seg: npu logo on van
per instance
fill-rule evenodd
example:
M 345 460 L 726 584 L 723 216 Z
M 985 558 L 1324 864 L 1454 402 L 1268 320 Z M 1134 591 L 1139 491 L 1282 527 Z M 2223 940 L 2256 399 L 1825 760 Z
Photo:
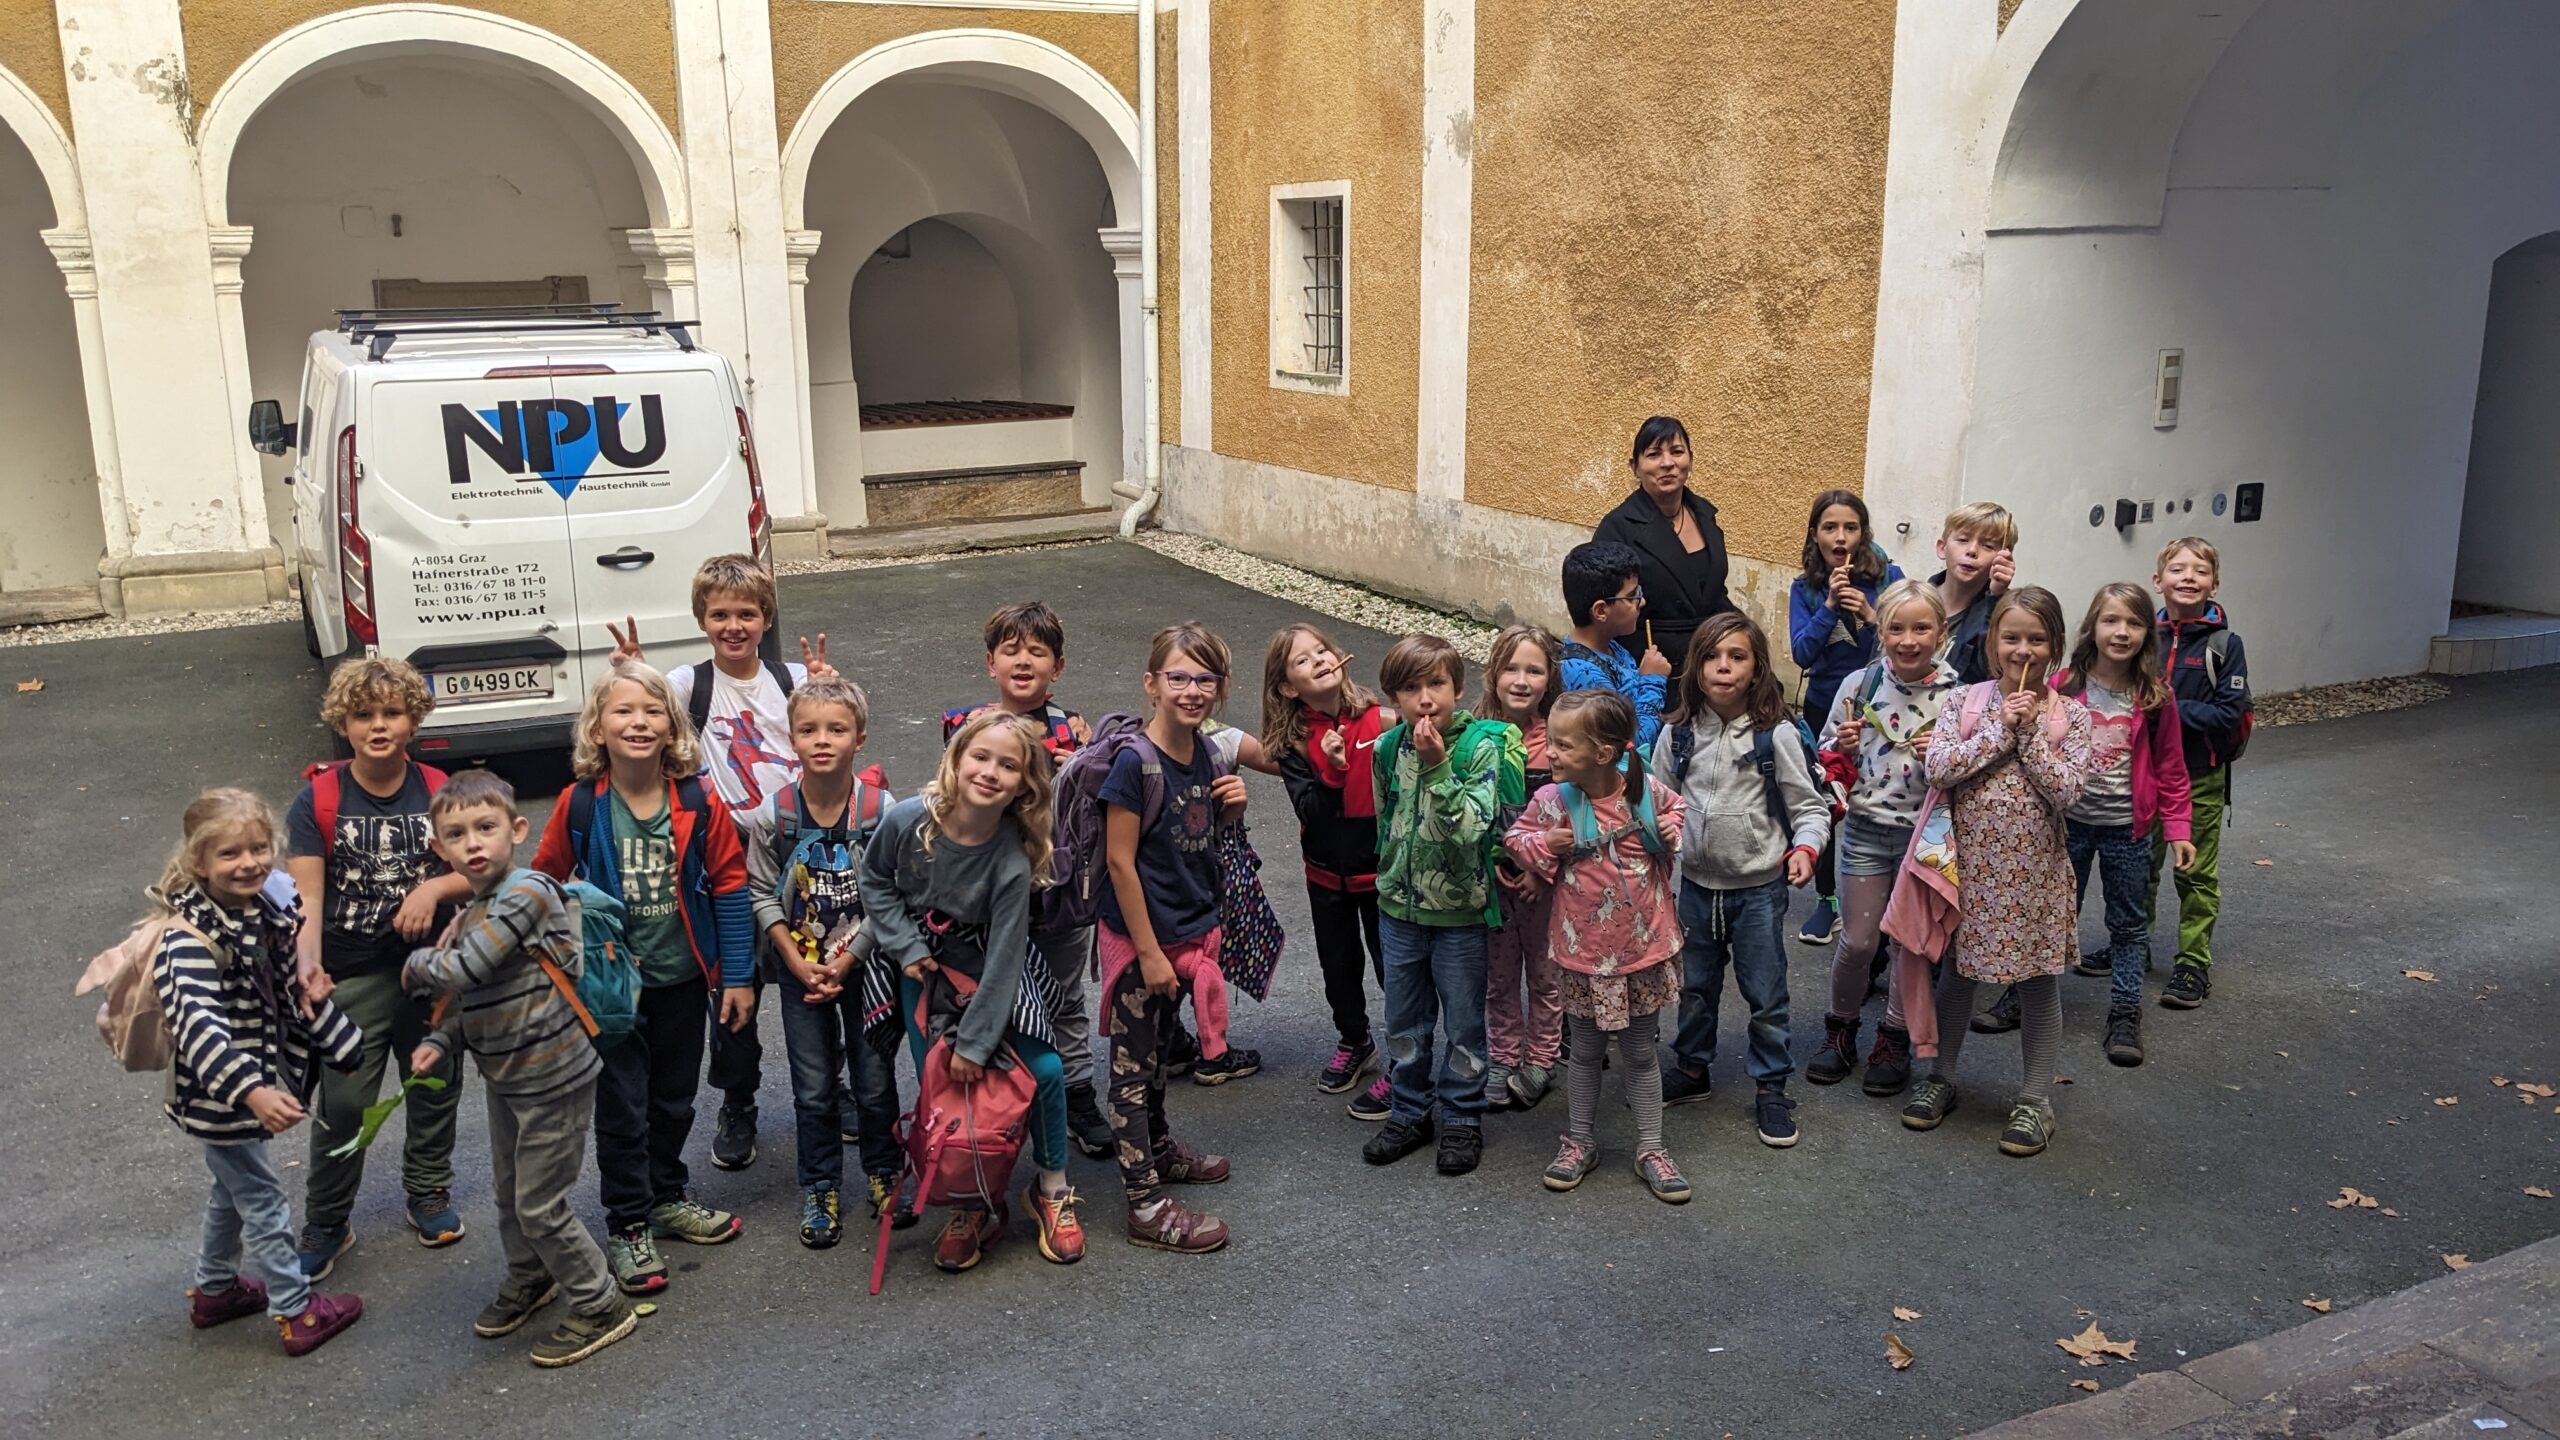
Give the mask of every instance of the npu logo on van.
M 667 443 L 660 395 L 640 395 L 640 438 L 637 446 L 626 446 L 623 421 L 633 406 L 612 396 L 598 396 L 590 403 L 551 398 L 500 402 L 495 409 L 474 411 L 462 404 L 448 403 L 441 406 L 442 426 L 451 484 L 464 487 L 471 483 L 468 447 L 477 448 L 511 477 L 541 479 L 567 500 L 600 457 L 623 473 L 662 473 L 641 469 L 664 457 Z

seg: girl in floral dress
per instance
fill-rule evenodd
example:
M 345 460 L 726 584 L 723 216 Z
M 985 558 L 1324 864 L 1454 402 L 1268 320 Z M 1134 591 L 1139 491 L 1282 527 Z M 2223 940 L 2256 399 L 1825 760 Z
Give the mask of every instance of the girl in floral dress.
M 1669 963 L 1682 946 L 1676 899 L 1677 847 L 1685 807 L 1678 793 L 1650 777 L 1634 747 L 1637 717 L 1632 705 L 1614 690 L 1570 692 L 1556 701 L 1547 721 L 1548 754 L 1556 782 L 1541 787 L 1505 836 L 1506 848 L 1534 887 L 1551 892 L 1549 952 L 1561 970 L 1561 1001 L 1570 1038 L 1567 1061 L 1568 1127 L 1543 1182 L 1554 1191 L 1575 1189 L 1596 1164 L 1595 1120 L 1605 1048 L 1612 1035 L 1618 1040 L 1623 1088 L 1637 1128 L 1635 1170 L 1656 1198 L 1685 1204 L 1692 1191 L 1663 1146 L 1659 1015 L 1679 994 L 1681 973 Z
M 1951 807 L 1960 882 L 1953 960 L 1936 995 L 1940 1048 L 1930 1077 L 1915 1088 L 1902 1116 L 1907 1128 L 1934 1129 L 1958 1103 L 1954 1075 L 1979 982 L 2014 985 L 2023 1011 L 2024 1078 L 1998 1145 L 2004 1153 L 2024 1157 L 2042 1152 L 2056 1129 L 2050 1095 L 2060 1042 L 2059 978 L 2077 955 L 2076 891 L 2063 820 L 2081 793 L 2092 758 L 2092 724 L 2086 708 L 2046 686 L 2066 639 L 2062 612 L 2052 593 L 2038 586 L 2010 590 L 1995 605 L 1988 623 L 1996 678 L 1948 698 L 1927 750 L 1926 777 Z

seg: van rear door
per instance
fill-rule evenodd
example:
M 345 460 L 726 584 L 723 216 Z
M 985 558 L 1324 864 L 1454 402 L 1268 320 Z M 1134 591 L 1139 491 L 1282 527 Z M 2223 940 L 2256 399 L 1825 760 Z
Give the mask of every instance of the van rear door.
M 358 414 L 357 528 L 369 552 L 380 649 L 408 658 L 426 675 L 438 703 L 426 729 L 531 721 L 576 711 L 585 679 L 572 634 L 576 620 L 567 496 L 544 438 L 563 429 L 546 365 L 532 363 L 470 376 L 401 375 L 397 365 L 381 367 Z

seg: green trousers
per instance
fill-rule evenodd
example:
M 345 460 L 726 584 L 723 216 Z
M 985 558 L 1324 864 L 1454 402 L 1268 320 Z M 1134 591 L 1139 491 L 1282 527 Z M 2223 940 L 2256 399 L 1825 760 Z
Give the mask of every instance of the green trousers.
M 2172 873 L 2179 904 L 2178 943 L 2174 964 L 2210 967 L 2213 962 L 2212 937 L 2220 906 L 2219 853 L 2229 788 L 2228 768 L 2193 777 L 2191 784 L 2192 812 L 2191 833 L 2198 857 L 2190 871 Z M 2165 833 L 2154 842 L 2151 894 L 2155 916 L 2161 870 L 2168 864 L 2170 852 Z
M 401 992 L 397 971 L 348 977 L 338 980 L 331 999 L 362 1032 L 361 1055 L 355 1071 L 343 1074 L 323 1066 L 311 1120 L 305 1219 L 309 1223 L 339 1225 L 348 1221 L 363 1174 L 366 1151 L 338 1160 L 327 1155 L 359 1133 L 364 1109 L 377 1100 L 387 1067 L 395 1085 L 408 1078 L 410 1054 L 429 1032 L 430 1003 L 413 999 Z M 413 1090 L 397 1116 L 404 1134 L 403 1188 L 411 1195 L 450 1187 L 461 1075 L 460 1056 L 449 1053 L 434 1075 L 447 1081 L 446 1090 Z

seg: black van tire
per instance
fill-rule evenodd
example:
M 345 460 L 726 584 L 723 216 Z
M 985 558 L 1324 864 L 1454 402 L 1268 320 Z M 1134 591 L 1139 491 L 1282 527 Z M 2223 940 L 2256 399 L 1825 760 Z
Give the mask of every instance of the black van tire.
M 307 579 L 300 589 L 300 604 L 303 639 L 308 653 L 316 659 L 324 658 L 314 619 L 309 608 L 309 585 Z

